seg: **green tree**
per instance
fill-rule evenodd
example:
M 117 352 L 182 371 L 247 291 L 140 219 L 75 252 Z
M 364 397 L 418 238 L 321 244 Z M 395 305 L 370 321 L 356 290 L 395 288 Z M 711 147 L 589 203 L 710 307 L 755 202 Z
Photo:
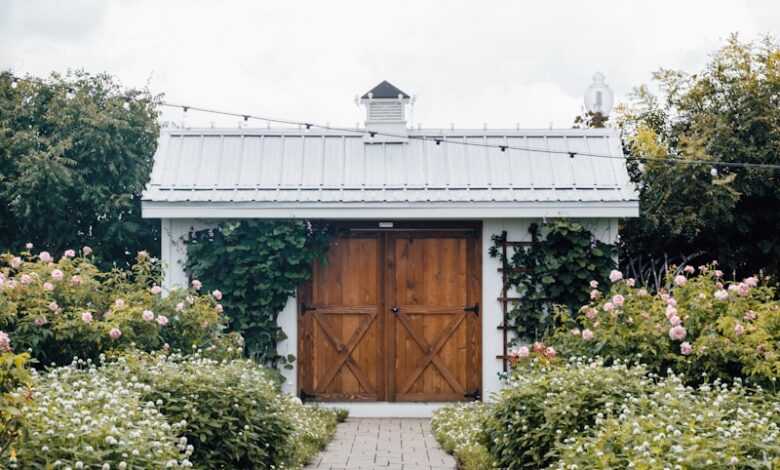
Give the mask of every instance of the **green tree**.
M 632 101 L 619 110 L 617 122 L 624 132 L 626 150 L 629 156 L 682 160 L 704 160 L 780 164 L 780 47 L 771 37 L 756 43 L 742 41 L 734 34 L 711 58 L 705 69 L 695 74 L 663 69 L 654 74 L 654 81 L 660 91 L 659 96 L 653 95 L 645 85 L 635 90 Z M 647 161 L 640 163 L 629 158 L 629 170 L 640 191 L 640 218 L 626 221 L 621 231 L 622 260 L 638 256 L 687 255 L 702 252 L 702 261 L 716 259 L 728 270 L 743 276 L 763 268 L 776 275 L 780 272 L 780 172 L 776 170 Z
M 148 180 L 159 133 L 157 99 L 145 91 L 124 89 L 108 74 L 93 75 L 83 72 L 72 72 L 65 76 L 54 74 L 45 79 L 31 78 L 16 80 L 8 73 L 0 73 L 0 250 L 17 250 L 28 241 L 40 249 L 60 254 L 64 249 L 90 245 L 103 262 L 127 262 L 141 249 L 159 249 L 159 222 L 141 219 L 140 194 Z

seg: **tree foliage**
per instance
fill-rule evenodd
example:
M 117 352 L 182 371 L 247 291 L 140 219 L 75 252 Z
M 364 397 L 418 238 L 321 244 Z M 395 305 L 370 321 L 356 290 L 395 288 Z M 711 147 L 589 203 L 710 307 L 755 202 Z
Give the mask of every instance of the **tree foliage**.
M 663 68 L 652 76 L 661 93 L 654 95 L 646 85 L 635 90 L 631 103 L 623 107 L 618 117 L 618 125 L 624 130 L 626 149 L 630 156 L 669 159 L 780 164 L 780 45 L 769 38 L 757 43 L 743 42 L 735 34 L 713 55 L 703 71 L 693 74 Z M 709 259 L 718 259 L 727 270 L 747 275 L 764 268 L 775 275 L 780 272 L 780 172 L 775 170 L 647 161 L 641 164 L 630 159 L 629 170 L 640 191 L 640 218 L 626 221 L 621 233 L 623 259 L 645 254 L 678 256 L 703 251 Z
M 54 74 L 44 80 L 30 78 L 14 82 L 10 74 L 0 74 L 0 249 L 18 251 L 25 242 L 33 242 L 37 247 L 55 252 L 85 244 L 94 248 L 104 262 L 130 261 L 138 250 L 159 247 L 159 222 L 141 219 L 140 193 L 149 179 L 159 131 L 157 122 L 156 99 L 146 91 L 124 90 L 109 74 L 93 75 L 83 72 L 73 72 L 65 76 Z
M 242 334 L 246 341 L 246 352 L 252 357 L 272 365 L 292 359 L 279 357 L 276 352 L 276 343 L 287 337 L 277 323 L 278 315 L 299 286 L 310 277 L 313 261 L 324 259 L 330 237 L 326 229 L 318 229 L 301 220 L 287 220 L 277 221 L 245 219 L 240 221 L 225 221 L 215 228 L 191 233 L 188 245 L 187 269 L 193 277 L 198 278 L 208 290 L 219 288 L 224 294 L 223 306 L 229 319 L 229 328 Z

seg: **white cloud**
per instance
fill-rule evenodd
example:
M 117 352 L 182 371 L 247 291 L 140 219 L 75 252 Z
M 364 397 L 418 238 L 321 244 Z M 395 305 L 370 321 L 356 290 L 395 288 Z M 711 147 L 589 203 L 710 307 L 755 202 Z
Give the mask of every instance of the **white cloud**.
M 153 92 L 165 92 L 169 100 L 246 112 L 349 125 L 363 118 L 351 99 L 385 78 L 418 98 L 414 116 L 426 126 L 467 126 L 514 127 L 516 122 L 525 127 L 569 126 L 581 107 L 581 96 L 595 70 L 604 72 L 619 97 L 646 80 L 660 66 L 696 69 L 730 32 L 738 31 L 749 38 L 780 29 L 780 3 L 759 1 L 737 2 L 723 0 L 704 3 L 661 0 L 653 2 L 580 2 L 438 1 L 414 2 L 336 1 L 261 2 L 151 1 L 9 1 L 0 10 L 0 67 L 38 74 L 75 68 L 115 74 L 127 86 L 143 86 L 149 79 Z M 192 116 L 189 122 L 234 124 L 233 120 Z M 165 118 L 178 119 L 179 113 L 166 112 Z

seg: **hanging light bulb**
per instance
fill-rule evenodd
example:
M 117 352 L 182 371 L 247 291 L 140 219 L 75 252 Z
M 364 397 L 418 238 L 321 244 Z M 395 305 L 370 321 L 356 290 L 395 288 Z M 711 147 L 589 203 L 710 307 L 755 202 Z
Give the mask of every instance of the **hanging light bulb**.
M 72 100 L 75 96 L 73 89 L 69 88 L 68 88 L 65 96 L 67 100 Z
M 719 175 L 718 171 L 716 167 L 712 167 L 710 171 L 710 173 L 712 177 L 716 177 Z

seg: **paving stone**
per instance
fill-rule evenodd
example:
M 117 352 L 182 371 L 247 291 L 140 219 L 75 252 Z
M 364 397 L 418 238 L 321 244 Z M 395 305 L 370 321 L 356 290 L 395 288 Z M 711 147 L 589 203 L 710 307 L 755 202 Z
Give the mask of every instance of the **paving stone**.
M 313 470 L 360 470 L 364 469 L 383 470 L 456 470 L 456 463 L 453 457 L 441 450 L 430 432 L 430 419 L 369 418 L 361 419 L 352 418 L 338 425 L 335 438 L 320 455 L 304 469 Z

